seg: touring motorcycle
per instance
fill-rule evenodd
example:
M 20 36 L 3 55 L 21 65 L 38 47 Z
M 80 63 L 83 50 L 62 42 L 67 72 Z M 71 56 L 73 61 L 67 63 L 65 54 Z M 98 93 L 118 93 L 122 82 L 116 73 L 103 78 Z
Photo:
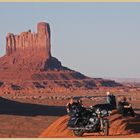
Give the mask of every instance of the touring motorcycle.
M 102 132 L 102 135 L 107 136 L 109 135 L 109 121 L 108 117 L 110 114 L 112 112 L 104 109 L 103 110 L 99 108 L 95 108 L 92 106 L 89 108 L 74 106 L 70 113 L 70 118 L 68 122 L 68 128 L 72 130 L 75 136 L 81 136 L 85 133 Z

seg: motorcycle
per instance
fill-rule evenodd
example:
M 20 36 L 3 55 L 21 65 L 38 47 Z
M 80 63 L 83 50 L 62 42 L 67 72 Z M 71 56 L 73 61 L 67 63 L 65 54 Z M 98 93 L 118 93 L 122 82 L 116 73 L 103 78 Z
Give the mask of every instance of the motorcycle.
M 70 118 L 68 122 L 68 128 L 73 131 L 74 135 L 78 136 L 82 136 L 85 133 L 102 132 L 104 136 L 108 136 L 109 134 L 109 123 L 108 116 L 109 116 L 111 112 L 104 109 L 105 110 L 103 110 L 99 108 L 89 107 L 91 108 L 75 107 L 74 107 L 71 112 L 70 114 Z

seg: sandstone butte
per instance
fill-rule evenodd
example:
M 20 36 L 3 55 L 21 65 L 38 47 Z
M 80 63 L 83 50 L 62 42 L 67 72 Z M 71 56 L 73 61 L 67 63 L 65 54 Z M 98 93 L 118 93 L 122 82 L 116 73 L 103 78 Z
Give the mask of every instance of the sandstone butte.
M 23 88 L 30 87 L 34 87 L 38 89 L 44 89 L 48 88 L 55 89 L 59 88 L 66 89 L 93 89 L 101 86 L 102 87 L 114 87 L 121 86 L 121 85 L 111 80 L 107 80 L 100 78 L 96 78 L 96 79 L 88 77 L 84 75 L 79 72 L 72 70 L 66 67 L 62 66 L 61 62 L 56 58 L 52 56 L 51 51 L 51 33 L 49 24 L 44 22 L 41 22 L 37 24 L 37 32 L 35 33 L 30 30 L 21 33 L 16 35 L 12 33 L 8 33 L 6 37 L 6 54 L 2 57 L 0 59 L 0 88 L 6 88 L 8 84 L 8 86 L 14 90 L 25 89 Z

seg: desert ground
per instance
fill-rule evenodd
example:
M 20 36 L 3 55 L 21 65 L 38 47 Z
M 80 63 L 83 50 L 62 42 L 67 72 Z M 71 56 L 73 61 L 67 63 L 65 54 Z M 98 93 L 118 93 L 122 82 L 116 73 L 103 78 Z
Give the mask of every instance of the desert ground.
M 73 137 L 72 133 L 67 130 L 66 123 L 68 118 L 66 115 L 66 110 L 65 106 L 71 96 L 82 96 L 83 101 L 84 105 L 88 107 L 88 106 L 104 102 L 105 100 L 104 96 L 106 95 L 104 90 L 100 91 L 90 91 L 84 92 L 78 91 L 71 93 L 48 93 L 44 94 L 40 93 L 36 94 L 36 93 L 29 94 L 16 92 L 11 94 L 5 94 L 1 93 L 0 104 L 0 120 L 1 124 L 0 131 L 0 137 L 2 138 L 11 137 L 15 138 L 24 137 L 32 138 L 39 137 Z M 132 118 L 130 117 L 122 120 L 119 114 L 113 115 L 110 121 L 113 123 L 110 129 L 110 137 L 140 137 L 140 96 L 139 91 L 133 90 L 126 91 L 120 92 L 121 90 L 117 91 L 112 89 L 113 94 L 117 97 L 121 95 L 126 95 L 132 104 L 134 109 L 137 114 L 137 118 Z M 49 134 L 48 130 L 55 132 L 57 128 L 64 130 L 64 132 L 53 134 L 55 133 Z M 100 134 L 91 133 L 90 135 L 84 135 L 84 137 L 101 137 Z M 122 126 L 122 131 L 113 130 L 118 127 L 121 129 Z M 93 96 L 93 100 L 88 99 L 87 96 Z M 115 131 L 117 133 L 111 133 Z M 121 124 L 118 126 L 116 125 Z

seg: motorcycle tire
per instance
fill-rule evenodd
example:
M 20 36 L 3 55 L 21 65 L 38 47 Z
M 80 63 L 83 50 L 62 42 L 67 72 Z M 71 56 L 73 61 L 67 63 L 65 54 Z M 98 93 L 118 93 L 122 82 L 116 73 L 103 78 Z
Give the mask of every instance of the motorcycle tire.
M 108 136 L 109 134 L 109 124 L 107 120 L 105 120 L 103 124 L 103 131 L 102 129 L 104 136 Z
M 77 136 L 82 136 L 84 132 L 82 131 L 84 130 L 73 130 L 74 135 Z

